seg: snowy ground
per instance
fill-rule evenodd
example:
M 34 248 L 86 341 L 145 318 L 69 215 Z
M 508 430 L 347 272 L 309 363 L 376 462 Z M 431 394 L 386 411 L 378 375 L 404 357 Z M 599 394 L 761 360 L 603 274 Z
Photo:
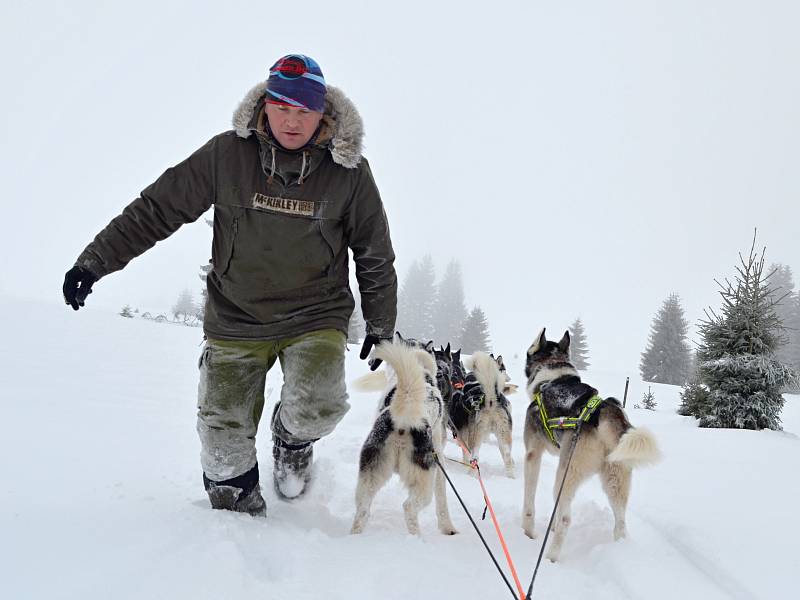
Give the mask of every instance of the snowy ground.
M 446 537 L 437 533 L 432 506 L 422 512 L 422 537 L 406 534 L 400 507 L 404 494 L 396 479 L 378 495 L 369 527 L 362 536 L 350 536 L 358 451 L 371 423 L 376 399 L 369 395 L 352 394 L 352 409 L 333 435 L 317 443 L 315 485 L 305 499 L 292 503 L 279 502 L 267 485 L 268 519 L 210 510 L 202 487 L 198 443 L 194 429 L 196 370 L 202 331 L 121 317 L 88 308 L 75 314 L 67 307 L 0 298 L 0 317 L 5 340 L 0 351 L 0 377 L 6 428 L 0 439 L 4 481 L 0 495 L 0 596 L 4 598 L 170 598 L 358 599 L 443 598 L 480 599 L 509 597 L 454 497 L 450 497 L 451 513 L 461 535 Z M 629 539 L 612 542 L 612 516 L 596 478 L 582 488 L 574 505 L 574 520 L 559 564 L 543 563 L 533 598 L 652 599 L 791 598 L 800 567 L 796 544 L 800 528 L 798 468 L 800 464 L 800 405 L 790 395 L 783 416 L 786 432 L 699 430 L 691 419 L 675 415 L 678 388 L 653 385 L 658 411 L 629 410 L 631 420 L 656 432 L 666 458 L 659 466 L 636 472 L 629 510 Z M 523 449 L 520 432 L 527 400 L 520 394 L 511 397 L 515 421 L 514 451 L 518 479 L 505 479 L 497 448 L 485 447 L 481 455 L 489 491 L 526 588 L 541 541 L 525 538 L 520 527 Z M 555 460 L 546 456 L 537 497 L 537 530 L 541 536 L 549 516 Z M 635 365 L 620 365 L 620 373 L 590 372 L 586 378 L 607 395 L 621 396 L 626 372 L 636 375 Z M 474 514 L 484 509 L 477 481 L 454 465 L 449 470 Z M 521 348 L 501 348 L 515 382 L 522 384 Z M 270 481 L 270 439 L 265 429 L 258 440 L 263 479 Z M 354 350 L 348 357 L 348 381 L 365 371 Z M 632 378 L 629 405 L 640 400 L 646 385 Z M 269 412 L 281 381 L 278 369 L 270 375 Z M 485 537 L 498 547 L 489 519 L 481 524 Z M 457 458 L 458 450 L 450 444 L 447 454 Z

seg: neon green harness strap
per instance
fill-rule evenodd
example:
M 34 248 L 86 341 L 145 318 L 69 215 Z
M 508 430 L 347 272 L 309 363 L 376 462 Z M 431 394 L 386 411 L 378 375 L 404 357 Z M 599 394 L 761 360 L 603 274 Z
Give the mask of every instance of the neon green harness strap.
M 593 414 L 604 401 L 604 399 L 597 395 L 592 396 L 586 404 L 578 417 L 565 417 L 549 418 L 545 407 L 541 397 L 541 392 L 536 392 L 533 397 L 533 401 L 538 409 L 540 420 L 550 440 L 555 446 L 560 447 L 553 430 L 558 429 L 576 429 L 580 421 L 588 422 Z

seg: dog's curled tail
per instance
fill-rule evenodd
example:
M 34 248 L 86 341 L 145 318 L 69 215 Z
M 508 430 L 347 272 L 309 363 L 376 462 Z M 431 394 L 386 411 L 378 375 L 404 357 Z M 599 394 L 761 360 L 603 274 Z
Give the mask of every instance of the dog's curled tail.
M 372 357 L 382 359 L 394 370 L 396 378 L 397 395 L 394 404 L 400 404 L 406 401 L 424 401 L 427 395 L 425 378 L 426 372 L 435 376 L 436 370 L 436 364 L 434 358 L 424 350 L 414 348 L 402 343 L 390 342 L 384 342 L 375 348 Z
M 354 380 L 352 383 L 353 388 L 357 391 L 362 392 L 375 392 L 385 390 L 388 386 L 388 378 L 385 370 L 377 370 L 379 371 L 370 372 Z
M 627 432 L 623 434 L 615 448 L 608 457 L 608 461 L 621 463 L 629 467 L 645 466 L 655 464 L 661 460 L 661 454 L 654 436 L 649 430 L 642 428 L 630 428 Z

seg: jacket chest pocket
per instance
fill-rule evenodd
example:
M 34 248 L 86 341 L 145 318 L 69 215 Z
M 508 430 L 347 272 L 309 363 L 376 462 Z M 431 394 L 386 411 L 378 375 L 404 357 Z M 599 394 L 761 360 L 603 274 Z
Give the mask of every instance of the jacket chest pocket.
M 244 209 L 233 219 L 231 253 L 222 275 L 236 287 L 249 288 L 254 292 L 269 297 L 273 294 L 327 283 L 330 277 L 336 254 L 330 239 L 326 236 L 324 220 L 318 218 L 283 214 L 255 209 Z

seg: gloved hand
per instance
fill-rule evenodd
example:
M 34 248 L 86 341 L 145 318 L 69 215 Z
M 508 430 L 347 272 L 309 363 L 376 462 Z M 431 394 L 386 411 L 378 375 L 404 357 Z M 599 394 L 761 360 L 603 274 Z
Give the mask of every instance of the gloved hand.
M 63 286 L 63 295 L 66 304 L 71 305 L 73 309 L 77 311 L 80 307 L 84 306 L 86 297 L 92 292 L 91 287 L 98 280 L 91 272 L 79 266 L 75 266 L 65 274 L 65 278 Z
M 371 334 L 367 334 L 364 340 L 360 354 L 360 359 L 367 359 L 373 347 L 380 344 L 383 341 L 389 340 L 392 338 L 381 337 Z M 369 361 L 369 366 L 371 371 L 375 371 L 383 361 L 380 359 L 373 359 Z

